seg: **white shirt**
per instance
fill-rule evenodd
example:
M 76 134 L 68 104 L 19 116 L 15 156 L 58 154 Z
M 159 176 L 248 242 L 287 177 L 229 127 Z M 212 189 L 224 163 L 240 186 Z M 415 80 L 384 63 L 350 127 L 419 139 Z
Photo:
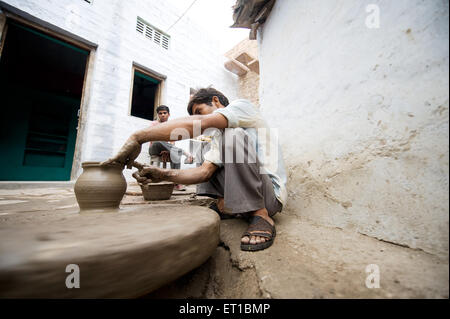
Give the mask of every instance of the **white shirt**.
M 214 113 L 220 113 L 228 119 L 228 128 L 243 128 L 246 132 L 256 143 L 257 156 L 258 160 L 261 165 L 261 173 L 267 173 L 271 179 L 276 197 L 284 207 L 287 201 L 287 191 L 286 187 L 287 177 L 280 146 L 278 142 L 278 131 L 274 128 L 269 128 L 266 122 L 259 111 L 247 100 L 243 99 L 239 99 L 232 102 L 226 107 L 215 110 Z M 205 160 L 213 163 L 219 167 L 223 166 L 220 153 L 221 137 L 220 132 L 216 132 L 212 138 L 210 150 L 204 156 Z

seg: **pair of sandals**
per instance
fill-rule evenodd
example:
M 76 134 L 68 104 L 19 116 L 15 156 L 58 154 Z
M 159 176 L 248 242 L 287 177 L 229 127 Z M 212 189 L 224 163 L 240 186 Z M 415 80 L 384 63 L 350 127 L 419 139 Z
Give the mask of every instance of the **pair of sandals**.
M 273 244 L 276 234 L 275 226 L 271 224 L 263 218 L 259 216 L 253 216 L 249 218 L 243 215 L 237 217 L 242 217 L 246 218 L 249 222 L 249 226 L 241 237 L 242 238 L 246 236 L 250 237 L 253 236 L 257 236 L 265 238 L 266 240 L 265 242 L 257 244 L 245 244 L 241 242 L 241 250 L 246 251 L 257 251 L 265 249 L 269 247 Z M 214 210 L 219 215 L 221 220 L 235 218 L 235 215 L 225 214 L 221 212 L 218 208 L 216 203 L 214 203 L 209 206 L 209 208 Z

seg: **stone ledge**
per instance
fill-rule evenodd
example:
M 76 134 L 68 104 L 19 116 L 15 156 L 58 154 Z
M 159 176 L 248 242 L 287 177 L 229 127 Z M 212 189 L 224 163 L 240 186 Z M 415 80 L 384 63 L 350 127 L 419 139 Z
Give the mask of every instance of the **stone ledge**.
M 249 68 L 240 62 L 234 59 L 232 59 L 225 62 L 224 65 L 227 70 L 239 76 L 241 76 L 245 74 L 249 71 Z

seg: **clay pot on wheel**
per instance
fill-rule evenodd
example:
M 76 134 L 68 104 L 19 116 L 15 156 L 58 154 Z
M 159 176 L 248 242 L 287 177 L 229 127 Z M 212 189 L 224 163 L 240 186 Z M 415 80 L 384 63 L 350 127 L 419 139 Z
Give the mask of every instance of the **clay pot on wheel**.
M 104 166 L 100 166 L 100 162 L 83 162 L 82 164 L 83 172 L 77 180 L 74 187 L 75 195 L 81 211 L 98 210 L 117 210 L 127 188 L 127 183 L 122 173 L 124 166 L 120 164 L 111 164 Z

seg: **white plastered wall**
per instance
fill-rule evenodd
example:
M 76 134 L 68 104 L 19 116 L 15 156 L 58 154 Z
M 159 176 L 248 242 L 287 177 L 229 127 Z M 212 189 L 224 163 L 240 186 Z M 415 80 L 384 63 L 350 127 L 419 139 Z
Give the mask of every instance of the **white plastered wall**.
M 407 0 L 385 1 L 350 1 L 278 0 L 259 35 L 261 81 L 260 88 L 261 110 L 274 127 L 278 127 L 289 174 L 289 202 L 286 213 L 294 214 L 321 224 L 350 229 L 384 240 L 448 257 L 449 225 L 448 148 L 449 48 L 448 1 L 423 1 Z M 368 4 L 378 5 L 380 16 L 380 28 L 367 28 L 365 21 L 371 12 L 365 12 Z
M 35 17 L 96 44 L 95 61 L 88 72 L 92 72 L 89 91 L 89 98 L 85 122 L 83 143 L 80 144 L 81 161 L 101 161 L 113 155 L 133 132 L 147 126 L 150 121 L 130 116 L 129 111 L 133 62 L 166 76 L 163 87 L 162 102 L 171 108 L 171 119 L 188 115 L 186 109 L 189 97 L 190 87 L 194 88 L 212 85 L 232 99 L 237 97 L 238 80 L 236 76 L 226 71 L 223 65 L 225 58 L 220 52 L 219 40 L 211 37 L 186 16 L 180 20 L 168 33 L 170 37 L 170 49 L 166 50 L 145 38 L 135 30 L 137 15 L 164 32 L 183 13 L 163 0 L 142 1 L 136 0 L 125 1 L 117 0 L 95 0 L 92 5 L 84 1 L 62 0 L 41 1 L 37 0 L 6 0 L 4 2 Z M 145 143 L 139 161 L 148 162 L 147 147 Z M 131 170 L 124 170 L 126 177 L 130 180 Z M 81 173 L 81 168 L 75 167 L 75 177 Z M 185 148 L 188 143 L 181 143 Z

